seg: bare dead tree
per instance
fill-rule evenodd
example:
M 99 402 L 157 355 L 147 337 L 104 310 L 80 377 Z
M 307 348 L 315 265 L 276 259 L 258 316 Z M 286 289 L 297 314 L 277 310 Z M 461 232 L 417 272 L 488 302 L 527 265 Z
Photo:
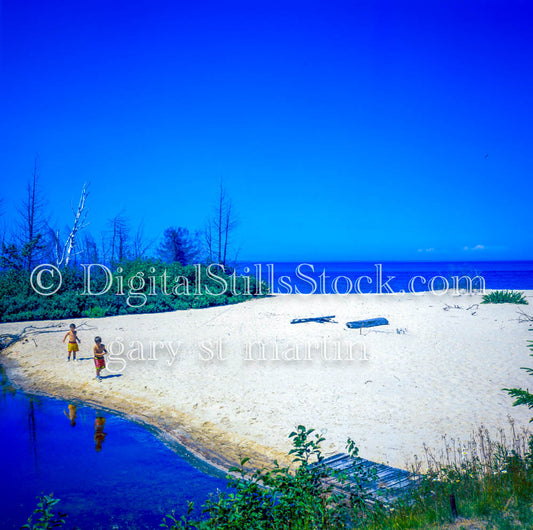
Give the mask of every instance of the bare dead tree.
M 88 196 L 87 186 L 85 183 L 82 188 L 78 205 L 76 210 L 73 209 L 74 218 L 71 230 L 62 248 L 59 243 L 60 239 L 59 231 L 56 231 L 56 235 L 55 239 L 56 243 L 56 262 L 57 266 L 68 266 L 73 258 L 76 246 L 78 232 L 86 226 L 85 222 L 87 214 L 86 206 L 85 203 Z
M 101 231 L 100 238 L 101 252 L 101 256 L 102 258 L 104 263 L 109 263 L 109 252 L 108 239 L 105 233 Z
M 210 218 L 206 224 L 204 231 L 204 240 L 206 249 L 207 257 L 208 262 L 212 263 L 213 261 L 214 246 L 212 230 L 213 228 L 212 223 Z
M 133 259 L 140 259 L 144 258 L 146 254 L 150 247 L 154 244 L 155 240 L 146 241 L 144 234 L 144 225 L 142 221 L 138 226 L 134 237 L 132 243 L 132 255 Z
M 120 213 L 110 220 L 111 229 L 110 232 L 110 260 L 112 263 L 121 261 L 127 258 L 130 252 L 130 229 L 129 224 L 125 217 Z
M 215 224 L 217 236 L 218 263 L 223 264 L 222 255 L 223 239 L 223 222 L 224 216 L 225 192 L 221 182 L 217 211 L 215 217 Z
M 38 160 L 35 156 L 32 176 L 27 185 L 27 195 L 19 211 L 21 220 L 19 224 L 19 229 L 15 236 L 15 240 L 20 250 L 20 254 L 24 268 L 30 271 L 44 250 L 43 237 L 46 230 L 47 223 L 44 211 L 45 204 L 39 189 Z
M 6 238 L 6 228 L 4 218 L 4 199 L 0 197 L 0 218 L 2 222 L 0 226 L 0 244 L 5 244 Z
M 222 263 L 226 264 L 227 260 L 228 250 L 229 238 L 237 224 L 237 220 L 234 216 L 233 205 L 232 200 L 227 198 L 224 211 L 223 238 L 223 253 L 222 255 L 223 259 Z
M 98 263 L 98 250 L 97 245 L 94 239 L 90 233 L 85 233 L 82 240 L 82 251 L 81 253 L 86 263 Z
M 117 257 L 119 262 L 126 258 L 129 253 L 129 236 L 130 230 L 128 225 L 125 220 L 119 220 L 123 222 L 118 222 L 116 227 L 117 241 Z
M 213 257 L 216 256 L 217 262 L 222 265 L 226 265 L 228 260 L 228 254 L 232 244 L 231 240 L 234 230 L 238 224 L 232 200 L 228 196 L 221 182 L 220 186 L 218 199 L 212 215 L 208 221 L 204 233 L 204 239 L 209 261 L 213 261 Z

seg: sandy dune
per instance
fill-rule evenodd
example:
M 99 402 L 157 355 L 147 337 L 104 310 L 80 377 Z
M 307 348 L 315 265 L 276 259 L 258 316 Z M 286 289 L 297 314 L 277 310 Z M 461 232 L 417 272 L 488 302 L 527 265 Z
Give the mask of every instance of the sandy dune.
M 518 307 L 531 314 L 530 306 L 502 305 L 479 305 L 480 295 L 424 295 L 282 295 L 231 306 L 157 314 L 75 320 L 82 341 L 79 361 L 66 363 L 66 347 L 61 341 L 71 321 L 38 322 L 31 325 L 47 330 L 33 331 L 1 355 L 14 381 L 28 390 L 95 403 L 133 415 L 173 436 L 199 456 L 223 468 L 247 455 L 258 465 L 282 458 L 290 446 L 287 435 L 299 423 L 325 432 L 327 453 L 342 451 L 348 436 L 355 440 L 363 457 L 401 467 L 423 453 L 423 443 L 438 450 L 444 434 L 465 440 L 481 423 L 495 433 L 507 424 L 507 415 L 513 415 L 518 429 L 527 427 L 531 415 L 525 407 L 512 407 L 512 400 L 500 389 L 514 386 L 531 387 L 531 379 L 520 367 L 533 365 L 525 341 L 532 338 L 526 323 L 518 321 Z M 107 377 L 99 384 L 95 379 L 92 350 L 94 335 L 100 335 L 110 351 Z M 391 325 L 362 331 L 345 328 L 346 321 L 385 316 Z M 289 324 L 294 317 L 335 315 L 337 323 Z M 0 324 L 0 333 L 16 333 L 29 324 Z M 528 300 L 533 305 L 533 291 L 528 291 Z

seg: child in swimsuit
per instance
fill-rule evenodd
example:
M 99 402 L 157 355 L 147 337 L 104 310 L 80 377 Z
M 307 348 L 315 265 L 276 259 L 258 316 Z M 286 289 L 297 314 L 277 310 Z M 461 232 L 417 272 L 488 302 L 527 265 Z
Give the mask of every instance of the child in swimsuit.
M 105 361 L 104 356 L 107 352 L 104 345 L 101 341 L 101 339 L 98 335 L 95 339 L 95 345 L 93 349 L 94 353 L 94 359 L 96 370 L 96 380 L 101 381 L 100 371 L 105 367 Z
M 63 340 L 63 344 L 67 338 L 69 339 L 68 344 L 68 354 L 67 361 L 70 361 L 70 356 L 72 351 L 73 356 L 73 360 L 76 360 L 76 352 L 79 351 L 78 343 L 81 343 L 81 340 L 77 336 L 76 328 L 75 324 L 70 324 L 70 330 L 66 334 Z

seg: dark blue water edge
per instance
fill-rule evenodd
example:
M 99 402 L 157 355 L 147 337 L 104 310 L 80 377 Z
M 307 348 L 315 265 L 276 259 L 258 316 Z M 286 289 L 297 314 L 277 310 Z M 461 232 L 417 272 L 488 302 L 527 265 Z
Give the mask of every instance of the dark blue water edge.
M 2 366 L 2 393 L 0 400 L 2 467 L 0 493 L 1 528 L 20 528 L 37 505 L 36 495 L 52 493 L 61 500 L 56 509 L 68 514 L 64 529 L 147 529 L 159 528 L 164 516 L 174 510 L 178 517 L 187 513 L 188 501 L 195 502 L 194 516 L 200 517 L 202 504 L 218 490 L 226 490 L 227 483 L 222 472 L 198 460 L 176 442 L 162 438 L 156 430 L 132 421 L 107 409 L 95 408 L 82 403 L 29 394 L 15 388 L 7 379 Z
M 279 294 L 332 294 L 365 293 L 372 294 L 414 292 L 423 292 L 432 289 L 437 290 L 458 288 L 475 291 L 480 289 L 525 290 L 533 289 L 533 261 L 468 261 L 438 262 L 421 261 L 417 262 L 317 262 L 310 261 L 292 262 L 278 262 L 257 261 L 240 263 L 237 268 L 239 274 L 252 274 L 268 284 L 272 292 Z

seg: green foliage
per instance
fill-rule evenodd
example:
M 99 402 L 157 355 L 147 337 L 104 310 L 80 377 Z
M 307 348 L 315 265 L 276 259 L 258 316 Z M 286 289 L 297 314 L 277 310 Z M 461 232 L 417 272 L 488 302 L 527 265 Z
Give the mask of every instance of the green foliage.
M 178 522 L 173 515 L 167 517 L 172 524 L 165 522 L 162 526 L 171 530 L 188 528 L 233 530 L 290 529 L 298 530 L 309 529 L 344 528 L 353 524 L 361 514 L 360 505 L 351 501 L 354 497 L 348 485 L 348 478 L 341 473 L 335 473 L 335 478 L 344 485 L 343 492 L 334 490 L 331 482 L 332 472 L 323 465 L 323 457 L 321 447 L 324 438 L 313 430 L 300 425 L 289 436 L 292 440 L 293 448 L 289 453 L 296 468 L 281 467 L 276 460 L 272 469 L 246 470 L 247 459 L 243 459 L 239 465 L 230 469 L 232 475 L 228 476 L 230 492 L 220 492 L 208 500 L 204 507 L 204 513 L 208 518 L 202 521 L 195 521 L 189 517 L 182 517 Z M 358 451 L 352 441 L 351 454 L 355 459 Z M 361 477 L 360 484 L 365 480 Z
M 165 528 L 169 530 L 189 530 L 197 528 L 194 523 L 192 523 L 191 515 L 194 507 L 194 503 L 188 500 L 188 509 L 186 514 L 177 519 L 174 511 L 164 517 L 163 521 L 160 525 L 160 527 Z
M 324 439 L 311 429 L 299 426 L 291 435 L 293 446 L 290 452 L 298 466 L 295 471 L 280 467 L 276 461 L 272 470 L 245 471 L 248 459 L 244 459 L 240 466 L 230 469 L 237 476 L 229 476 L 232 493 L 222 493 L 207 502 L 203 508 L 208 520 L 192 520 L 190 513 L 166 528 L 171 530 L 186 529 L 254 529 L 297 530 L 359 528 L 364 529 L 386 529 L 437 528 L 453 521 L 450 506 L 450 494 L 456 498 L 461 517 L 482 519 L 489 521 L 489 528 L 533 528 L 533 439 L 530 443 L 529 453 L 519 453 L 491 441 L 484 430 L 479 429 L 485 440 L 476 440 L 479 445 L 485 444 L 485 458 L 472 454 L 467 456 L 462 449 L 458 461 L 450 460 L 448 464 L 435 463 L 421 479 L 417 487 L 409 490 L 406 496 L 388 504 L 376 502 L 370 503 L 366 487 L 377 478 L 375 470 L 365 471 L 358 463 L 358 450 L 353 440 L 348 439 L 347 449 L 355 464 L 353 475 L 349 477 L 341 472 L 332 474 L 342 488 L 333 490 L 330 471 L 323 468 L 320 444 Z M 446 453 L 449 457 L 452 450 L 447 446 Z
M 268 294 L 266 285 L 257 283 L 254 277 L 238 277 L 229 270 L 223 270 L 217 266 L 193 265 L 185 266 L 178 263 L 165 263 L 155 260 L 146 259 L 122 262 L 111 269 L 112 279 L 108 277 L 102 267 L 92 267 L 90 283 L 84 279 L 84 271 L 80 268 L 65 268 L 61 270 L 62 278 L 61 288 L 52 296 L 44 296 L 37 293 L 31 288 L 30 275 L 27 271 L 11 269 L 0 271 L 0 322 L 74 318 L 79 317 L 97 318 L 114 315 L 160 312 L 199 308 L 237 303 Z
M 169 530 L 297 530 L 384 529 L 440 528 L 453 521 L 450 506 L 450 495 L 454 494 L 460 515 L 466 525 L 469 519 L 486 521 L 488 528 L 533 528 L 533 439 L 529 443 L 529 449 L 519 450 L 523 445 L 519 439 L 513 442 L 517 449 L 508 450 L 502 443 L 493 442 L 487 437 L 471 440 L 470 448 L 483 446 L 481 453 L 475 452 L 468 454 L 457 446 L 458 459 L 450 455 L 455 450 L 446 445 L 447 464 L 434 461 L 416 487 L 411 489 L 406 496 L 388 504 L 376 502 L 369 503 L 365 489 L 375 478 L 375 470 L 364 472 L 358 465 L 350 478 L 341 472 L 333 473 L 324 467 L 321 446 L 323 438 L 312 429 L 299 426 L 290 435 L 293 445 L 290 453 L 297 468 L 281 467 L 276 461 L 271 469 L 250 470 L 246 468 L 249 459 L 243 459 L 239 465 L 230 469 L 228 491 L 215 493 L 203 506 L 204 519 L 193 519 L 193 502 L 188 502 L 188 511 L 178 519 L 174 512 L 166 516 L 159 527 Z M 52 509 L 58 501 L 49 496 L 44 496 L 24 529 L 52 528 L 63 525 L 63 514 L 54 515 Z M 358 450 L 353 440 L 348 439 L 347 450 L 357 465 Z M 336 479 L 339 487 L 333 488 L 332 478 Z M 31 521 L 34 516 L 40 517 L 36 524 Z
M 487 524 L 486 528 L 533 528 L 533 512 L 531 508 L 533 500 L 533 440 L 527 443 L 528 437 L 526 433 L 517 434 L 513 427 L 514 423 L 510 419 L 512 439 L 511 448 L 507 444 L 502 430 L 498 441 L 491 439 L 487 430 L 482 428 L 466 443 L 444 437 L 445 445 L 442 455 L 443 461 L 438 460 L 426 449 L 428 468 L 415 489 L 380 513 L 372 509 L 366 517 L 360 528 L 377 529 L 448 528 L 448 524 L 453 522 L 450 504 L 450 495 L 455 497 L 459 514 L 466 528 L 471 526 L 466 523 L 482 520 Z
M 7 268 L 19 271 L 26 269 L 30 266 L 32 256 L 35 251 L 42 251 L 44 247 L 43 237 L 41 233 L 36 236 L 19 247 L 13 243 L 6 244 L 2 242 L 0 254 L 0 266 L 3 268 Z
M 425 475 L 419 487 L 408 500 L 396 503 L 385 516 L 368 518 L 362 528 L 383 529 L 440 528 L 444 525 L 453 522 L 450 506 L 450 494 L 456 499 L 459 514 L 464 520 L 465 526 L 469 519 L 481 519 L 487 523 L 487 528 L 533 528 L 533 513 L 531 509 L 533 485 L 532 465 L 525 459 L 509 453 L 499 467 L 493 466 L 490 471 L 480 472 L 474 461 L 465 464 L 462 469 L 452 469 L 445 466 L 437 471 L 432 471 Z
M 289 438 L 292 438 L 293 448 L 289 452 L 290 455 L 296 455 L 293 461 L 306 466 L 310 464 L 310 459 L 320 463 L 323 459 L 320 448 L 320 444 L 324 441 L 323 437 L 315 433 L 314 438 L 310 440 L 309 436 L 314 433 L 314 429 L 306 429 L 304 426 L 300 425 L 297 430 L 290 433 Z
M 506 303 L 519 304 L 523 304 L 527 305 L 528 303 L 523 293 L 519 292 L 498 290 L 484 295 L 481 304 L 497 304 Z
M 351 501 L 353 505 L 359 509 L 362 514 L 368 514 L 368 503 L 370 500 L 370 495 L 367 490 L 368 484 L 377 480 L 377 474 L 375 468 L 366 468 L 358 458 L 358 449 L 352 439 L 348 437 L 346 448 L 354 463 L 353 469 L 350 475 L 347 476 L 341 473 L 336 476 L 340 483 L 348 486 Z M 378 490 L 376 494 L 382 498 L 386 496 L 386 491 Z M 380 512 L 380 506 L 376 503 L 374 506 L 376 513 Z
M 162 241 L 158 249 L 158 254 L 164 262 L 178 262 L 184 265 L 194 263 L 200 253 L 199 249 L 200 245 L 199 240 L 199 234 L 191 234 L 187 228 L 181 227 L 169 227 L 164 232 Z
M 60 513 L 54 513 L 53 509 L 60 500 L 53 498 L 53 494 L 47 495 L 42 494 L 41 496 L 37 497 L 38 501 L 37 507 L 30 516 L 27 523 L 22 526 L 21 529 L 28 530 L 44 530 L 61 527 L 65 522 L 66 514 Z
M 109 314 L 112 307 L 108 306 L 104 308 L 100 306 L 93 306 L 88 309 L 83 311 L 82 316 L 90 318 L 99 318 L 104 317 Z
M 512 406 L 524 405 L 528 407 L 531 411 L 533 408 L 533 394 L 527 390 L 519 388 L 504 388 L 503 390 L 507 392 L 511 397 L 516 398 Z M 522 367 L 529 375 L 533 375 L 533 368 Z M 528 344 L 528 348 L 533 352 L 533 341 L 529 339 Z M 533 416 L 530 421 L 533 422 Z M 533 353 L 529 355 L 533 357 Z M 533 332 L 533 329 L 528 330 Z M 533 442 L 533 436 L 532 438 L 532 444 Z

